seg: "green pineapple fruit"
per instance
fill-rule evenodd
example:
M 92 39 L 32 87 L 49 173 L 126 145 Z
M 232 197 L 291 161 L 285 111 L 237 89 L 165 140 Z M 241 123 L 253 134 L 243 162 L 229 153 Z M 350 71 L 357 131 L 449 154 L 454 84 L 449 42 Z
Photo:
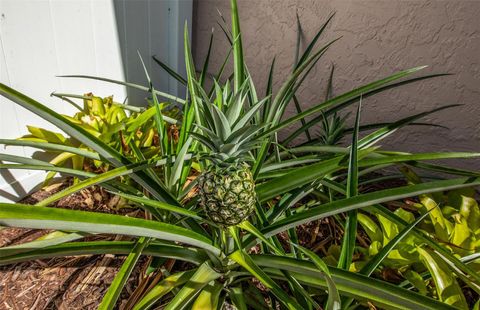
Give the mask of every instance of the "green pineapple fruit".
M 198 189 L 201 206 L 208 217 L 217 224 L 224 227 L 235 225 L 243 221 L 253 212 L 256 201 L 255 182 L 248 162 L 253 159 L 250 152 L 259 142 L 256 136 L 264 126 L 252 124 L 253 117 L 265 100 L 259 102 L 247 107 L 244 104 L 247 96 L 246 87 L 247 83 L 235 94 L 230 93 L 229 82 L 222 90 L 217 84 L 217 97 L 213 104 L 201 89 L 202 98 L 198 98 L 197 102 L 204 122 L 201 126 L 197 124 L 198 131 L 192 133 L 193 137 L 206 146 L 209 151 L 207 156 L 208 164 L 198 179 Z
M 201 205 L 210 219 L 216 223 L 225 226 L 237 225 L 252 213 L 256 201 L 255 184 L 253 177 L 248 165 L 244 164 L 239 164 L 224 168 L 214 165 L 210 166 L 199 178 L 200 200 Z

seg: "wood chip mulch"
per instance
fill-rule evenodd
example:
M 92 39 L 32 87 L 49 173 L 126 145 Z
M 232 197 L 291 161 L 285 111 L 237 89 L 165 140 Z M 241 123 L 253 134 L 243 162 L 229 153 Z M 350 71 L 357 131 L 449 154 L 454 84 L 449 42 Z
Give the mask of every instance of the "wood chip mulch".
M 96 309 L 101 301 L 115 275 L 123 263 L 124 257 L 109 255 L 62 257 L 24 262 L 0 267 L 0 309 Z M 138 210 L 125 208 L 117 210 L 113 208 L 118 199 L 97 187 L 93 187 L 70 196 L 55 203 L 55 207 L 113 213 L 142 217 Z M 48 233 L 50 231 L 13 228 L 5 228 L 0 231 L 0 247 L 32 241 Z M 120 297 L 119 309 L 123 309 L 128 299 L 143 278 L 143 269 L 147 259 L 141 258 Z M 65 182 L 49 186 L 24 199 L 21 203 L 34 204 L 57 192 L 71 184 L 69 180 Z M 96 236 L 88 238 L 95 239 L 108 237 L 113 238 L 116 236 Z

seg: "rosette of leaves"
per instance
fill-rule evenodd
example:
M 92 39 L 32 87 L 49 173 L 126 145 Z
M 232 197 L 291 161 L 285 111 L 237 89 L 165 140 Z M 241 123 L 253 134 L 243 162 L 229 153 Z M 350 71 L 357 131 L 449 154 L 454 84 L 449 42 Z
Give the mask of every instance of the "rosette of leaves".
M 132 146 L 132 156 L 127 156 L 77 124 L 27 96 L 5 85 L 0 85 L 0 94 L 44 118 L 87 147 L 103 162 L 112 167 L 108 172 L 96 173 L 57 166 L 16 156 L 2 156 L 1 169 L 33 169 L 62 172 L 77 176 L 81 181 L 33 206 L 11 203 L 0 203 L 0 225 L 55 230 L 57 235 L 17 246 L 0 248 L 0 264 L 8 264 L 34 259 L 61 256 L 104 254 L 126 255 L 126 259 L 100 304 L 99 309 L 113 309 L 128 278 L 142 255 L 153 257 L 148 270 L 163 275 L 158 277 L 144 277 L 139 287 L 150 289 L 133 297 L 127 303 L 134 309 L 147 309 L 159 306 L 169 309 L 216 309 L 229 305 L 242 309 L 284 308 L 289 309 L 338 309 L 354 303 L 362 307 L 370 304 L 387 309 L 452 309 L 451 305 L 372 277 L 370 273 L 354 273 L 345 268 L 355 252 L 356 220 L 356 210 L 375 207 L 387 218 L 400 225 L 402 221 L 382 203 L 417 195 L 480 185 L 480 180 L 474 172 L 462 171 L 463 176 L 365 193 L 358 192 L 360 174 L 367 170 L 371 171 L 402 163 L 417 164 L 436 159 L 478 157 L 478 153 L 424 153 L 416 154 L 381 151 L 373 145 L 420 115 L 378 128 L 366 136 L 359 139 L 361 109 L 359 104 L 350 145 L 346 147 L 316 146 L 290 147 L 279 142 L 276 135 L 280 130 L 305 119 L 304 131 L 308 126 L 307 117 L 320 113 L 324 116 L 332 115 L 335 109 L 353 104 L 383 90 L 417 81 L 422 78 L 401 79 L 419 71 L 422 67 L 401 71 L 322 102 L 291 117 L 284 113 L 306 76 L 333 42 L 314 51 L 315 43 L 325 28 L 325 24 L 302 55 L 277 92 L 268 87 L 262 108 L 257 110 L 248 121 L 248 126 L 263 126 L 255 135 L 260 143 L 258 148 L 249 149 L 248 156 L 252 158 L 250 169 L 255 186 L 255 212 L 236 226 L 219 225 L 206 215 L 197 198 L 189 194 L 199 181 L 197 176 L 210 169 L 203 159 L 211 153 L 193 137 L 199 137 L 209 117 L 199 98 L 213 104 L 216 89 L 206 87 L 208 60 L 198 76 L 192 59 L 187 30 L 185 36 L 188 98 L 182 99 L 156 91 L 149 80 L 149 87 L 120 82 L 127 86 L 148 90 L 152 98 L 161 156 L 149 159 Z M 341 267 L 328 267 L 318 255 L 300 246 L 296 230 L 298 226 L 330 216 L 338 216 L 348 213 Z M 50 204 L 72 193 L 96 184 L 130 201 L 145 212 L 145 218 L 135 218 L 109 214 L 52 208 Z M 233 80 L 228 85 L 225 98 L 238 96 L 245 90 L 246 97 L 241 108 L 244 115 L 260 101 L 244 61 L 239 19 L 236 1 L 232 0 L 232 28 Z M 168 143 L 167 126 L 157 99 L 157 94 L 184 105 L 177 139 L 174 144 Z M 422 241 L 445 257 L 452 272 L 460 272 L 474 279 L 475 275 L 469 266 L 451 254 L 449 250 L 420 234 Z M 90 234 L 109 234 L 130 236 L 126 241 L 99 240 L 95 241 L 81 241 Z M 387 246 L 367 264 L 374 270 L 389 252 Z M 177 262 L 190 262 L 187 270 L 169 269 L 162 264 L 167 260 L 175 267 Z M 71 147 L 70 151 L 75 154 L 83 152 L 80 148 Z M 127 175 L 133 183 L 118 182 Z M 453 175 L 458 175 L 459 171 L 443 167 Z M 406 227 L 417 233 L 417 228 L 405 223 Z M 214 76 L 220 81 L 222 69 Z

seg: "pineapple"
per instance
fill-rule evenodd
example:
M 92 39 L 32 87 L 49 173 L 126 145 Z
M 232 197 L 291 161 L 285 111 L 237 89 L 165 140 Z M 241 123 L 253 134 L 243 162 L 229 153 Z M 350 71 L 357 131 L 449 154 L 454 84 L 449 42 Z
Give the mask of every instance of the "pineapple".
M 207 216 L 215 223 L 223 227 L 235 225 L 245 220 L 253 212 L 256 201 L 255 182 L 248 162 L 253 159 L 250 152 L 259 142 L 256 136 L 263 127 L 251 124 L 253 117 L 265 100 L 261 101 L 246 108 L 244 104 L 247 93 L 244 86 L 233 96 L 229 91 L 228 81 L 223 90 L 216 83 L 217 99 L 212 103 L 201 89 L 202 98 L 198 98 L 197 102 L 204 124 L 197 125 L 198 131 L 191 134 L 209 150 L 208 155 L 204 156 L 208 160 L 208 164 L 198 179 L 198 191 L 200 198 L 200 204 Z
M 199 177 L 200 204 L 210 219 L 217 224 L 224 226 L 229 226 L 238 224 L 248 217 L 253 212 L 256 200 L 255 185 L 252 174 L 247 164 L 238 164 L 226 167 L 220 167 L 216 165 L 211 166 Z

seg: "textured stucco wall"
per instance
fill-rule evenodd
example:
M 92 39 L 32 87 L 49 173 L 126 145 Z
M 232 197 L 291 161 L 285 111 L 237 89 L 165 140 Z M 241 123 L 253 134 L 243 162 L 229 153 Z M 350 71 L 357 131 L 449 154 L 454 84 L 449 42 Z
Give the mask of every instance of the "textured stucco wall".
M 411 151 L 459 150 L 480 151 L 480 1 L 353 1 L 285 0 L 281 1 L 265 0 L 238 0 L 246 61 L 257 86 L 263 90 L 272 57 L 277 56 L 275 83 L 277 88 L 291 70 L 296 39 L 296 28 L 295 11 L 299 14 L 304 32 L 303 45 L 312 38 L 316 31 L 332 12 L 337 13 L 319 45 L 342 35 L 341 40 L 334 44 L 310 75 L 300 94 L 302 106 L 310 106 L 322 101 L 330 64 L 334 63 L 336 67 L 334 91 L 339 94 L 360 85 L 403 69 L 420 65 L 430 65 L 423 73 L 452 73 L 456 75 L 438 78 L 390 91 L 364 100 L 362 123 L 388 121 L 446 104 L 461 103 L 462 107 L 440 112 L 423 120 L 441 124 L 451 129 L 411 127 L 396 133 L 383 144 L 393 149 Z M 220 66 L 228 47 L 220 28 L 216 23 L 219 19 L 216 8 L 229 20 L 229 0 L 203 0 L 194 2 L 193 35 L 194 56 L 200 68 L 206 53 L 211 29 L 216 28 L 211 71 Z M 468 161 L 480 169 L 479 160 Z

